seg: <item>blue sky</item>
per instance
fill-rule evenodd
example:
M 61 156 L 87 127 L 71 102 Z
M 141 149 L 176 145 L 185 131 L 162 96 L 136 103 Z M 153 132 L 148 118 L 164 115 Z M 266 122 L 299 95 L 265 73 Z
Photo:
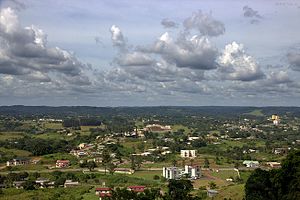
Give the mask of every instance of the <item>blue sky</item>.
M 240 105 L 263 106 L 273 105 L 284 106 L 300 106 L 300 36 L 300 2 L 291 0 L 267 1 L 239 1 L 235 0 L 193 1 L 116 1 L 42 0 L 0 0 L 1 13 L 0 24 L 0 105 L 20 104 L 31 105 L 75 105 L 120 106 L 175 105 Z

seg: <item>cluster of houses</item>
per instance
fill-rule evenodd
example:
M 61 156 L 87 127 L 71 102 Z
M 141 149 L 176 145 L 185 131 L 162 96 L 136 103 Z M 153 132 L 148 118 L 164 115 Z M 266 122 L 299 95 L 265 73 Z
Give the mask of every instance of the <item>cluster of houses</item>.
M 107 187 L 100 187 L 102 188 L 97 188 L 95 189 L 95 193 L 98 197 L 99 195 L 99 200 L 106 199 L 107 197 L 111 197 L 112 195 L 113 188 Z M 146 188 L 145 186 L 128 186 L 127 189 L 134 192 L 141 193 L 139 192 L 144 192 Z
M 55 182 L 50 180 L 51 179 L 45 178 L 40 177 L 35 180 L 35 183 L 36 187 L 41 188 L 54 188 L 55 186 Z M 70 180 L 66 180 L 64 184 L 60 186 L 62 186 L 66 188 L 78 186 L 80 186 L 80 183 L 77 181 Z M 26 181 L 24 180 L 20 180 L 22 181 L 14 181 L 13 183 L 13 187 L 15 187 L 17 189 L 23 189 L 23 186 Z

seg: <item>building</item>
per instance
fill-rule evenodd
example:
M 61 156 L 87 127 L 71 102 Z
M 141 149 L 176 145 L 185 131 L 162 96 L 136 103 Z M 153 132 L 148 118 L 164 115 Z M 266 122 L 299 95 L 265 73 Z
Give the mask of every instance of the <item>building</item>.
M 64 186 L 65 188 L 70 187 L 72 187 L 79 186 L 79 182 L 78 181 L 66 180 L 64 184 Z
M 257 161 L 246 160 L 243 162 L 243 166 L 244 165 L 249 168 L 255 168 L 259 167 L 259 162 Z
M 17 189 L 23 189 L 23 184 L 26 182 L 24 181 L 14 181 L 13 183 L 13 187 L 15 187 Z
M 193 179 L 197 179 L 201 177 L 201 171 L 199 166 L 198 165 L 188 166 L 190 165 L 185 165 L 185 167 L 184 174 L 188 176 L 189 178 Z
M 157 124 L 153 124 L 151 125 L 147 125 L 145 129 L 144 129 L 145 131 L 156 132 L 165 132 L 173 130 L 171 128 L 171 126 L 164 126 Z
M 36 178 L 38 179 L 34 182 L 41 188 L 46 188 L 50 182 L 50 180 L 46 178 L 39 177 L 40 178 Z
M 97 196 L 98 195 L 99 196 L 99 200 L 106 199 L 107 197 L 111 197 L 112 195 L 112 190 L 113 190 L 112 188 L 104 187 L 102 188 L 96 188 L 95 192 Z
M 208 189 L 207 192 L 207 196 L 211 198 L 215 197 L 218 193 L 218 191 L 210 189 Z
M 181 170 L 179 168 L 175 167 L 163 167 L 163 177 L 165 177 L 167 179 L 179 179 L 181 176 Z
M 195 158 L 196 156 L 196 150 L 181 150 L 181 157 L 184 158 Z
M 128 186 L 127 189 L 134 192 L 144 192 L 144 191 L 146 187 L 144 186 Z
M 64 168 L 69 167 L 70 163 L 70 161 L 68 160 L 57 160 L 56 163 L 56 168 Z
M 266 164 L 270 166 L 272 168 L 277 168 L 275 169 L 281 168 L 281 163 L 277 162 L 267 162 Z
M 273 152 L 275 155 L 280 155 L 287 154 L 289 150 L 289 148 L 275 148 L 274 147 Z
M 26 158 L 17 158 L 7 161 L 6 165 L 8 166 L 12 166 L 25 165 L 30 164 L 30 160 Z

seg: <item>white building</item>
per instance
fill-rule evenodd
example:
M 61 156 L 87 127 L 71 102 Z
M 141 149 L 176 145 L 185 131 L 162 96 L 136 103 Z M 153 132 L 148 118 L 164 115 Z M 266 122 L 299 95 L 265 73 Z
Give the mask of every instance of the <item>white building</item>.
M 163 177 L 165 177 L 167 179 L 179 179 L 181 174 L 181 170 L 179 168 L 175 167 L 163 167 Z
M 246 160 L 243 162 L 243 166 L 244 165 L 249 168 L 255 168 L 259 167 L 259 162 L 257 161 Z
M 186 174 L 189 178 L 193 179 L 197 179 L 201 177 L 201 171 L 199 166 L 197 165 L 192 166 L 186 165 L 185 166 L 184 174 Z
M 196 156 L 196 150 L 181 150 L 181 157 L 186 158 L 195 158 Z

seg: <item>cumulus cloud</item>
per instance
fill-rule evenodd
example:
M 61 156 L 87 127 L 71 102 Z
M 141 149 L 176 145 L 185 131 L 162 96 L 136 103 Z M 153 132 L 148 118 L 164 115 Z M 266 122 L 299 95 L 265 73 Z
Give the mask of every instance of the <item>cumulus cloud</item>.
M 114 46 L 118 47 L 123 48 L 125 47 L 126 43 L 125 39 L 121 30 L 118 26 L 114 25 L 112 25 L 110 29 L 111 34 L 111 38 Z
M 151 65 L 155 63 L 155 61 L 153 58 L 146 54 L 141 52 L 134 52 L 130 53 L 125 53 L 121 55 L 121 56 L 116 59 L 116 62 L 121 66 L 138 66 Z
M 207 37 L 201 36 L 193 36 L 188 38 L 184 36 L 179 37 L 175 42 L 168 32 L 167 32 L 160 36 L 160 38 L 153 44 L 152 48 L 146 49 L 141 49 L 144 51 L 148 51 L 156 54 L 161 56 L 165 60 L 169 63 L 174 65 L 180 68 L 188 68 L 202 70 L 208 70 L 217 68 L 217 63 L 215 62 L 218 52 L 217 48 L 211 43 Z
M 288 52 L 287 57 L 288 61 L 292 69 L 296 71 L 300 71 L 300 52 L 294 51 L 289 53 Z
M 220 72 L 222 77 L 229 80 L 250 81 L 261 79 L 265 76 L 256 62 L 252 56 L 247 55 L 242 44 L 239 44 L 235 42 L 230 43 L 232 44 L 227 44 L 221 55 L 218 60 L 221 67 L 219 69 Z
M 177 23 L 173 21 L 166 18 L 165 18 L 161 21 L 161 25 L 165 28 L 177 28 Z
M 83 70 L 87 67 L 77 59 L 74 55 L 67 51 L 63 50 L 58 47 L 48 47 L 47 42 L 47 35 L 40 29 L 33 25 L 23 28 L 19 23 L 18 17 L 11 7 L 1 9 L 0 14 L 0 41 L 1 45 L 0 54 L 0 74 L 17 75 L 27 77 L 20 77 L 25 80 L 29 79 L 42 82 L 50 82 L 52 78 L 56 78 L 55 74 L 64 74 L 64 77 L 70 77 L 83 76 Z
M 223 23 L 213 18 L 211 14 L 206 14 L 199 10 L 199 11 L 192 14 L 192 16 L 184 20 L 183 25 L 187 31 L 194 29 L 198 30 L 201 34 L 201 35 L 208 36 L 217 36 L 221 35 L 225 33 L 225 27 Z
M 259 15 L 258 11 L 256 11 L 250 7 L 249 6 L 245 6 L 244 5 L 243 10 L 244 14 L 243 12 L 244 17 L 251 19 L 250 22 L 252 24 L 260 23 L 259 22 L 261 18 L 262 20 L 262 16 L 260 15 Z
M 272 71 L 269 75 L 267 79 L 268 80 L 273 84 L 280 84 L 291 83 L 292 81 L 289 76 L 287 72 L 288 71 L 284 71 L 280 70 L 281 71 L 275 72 Z

